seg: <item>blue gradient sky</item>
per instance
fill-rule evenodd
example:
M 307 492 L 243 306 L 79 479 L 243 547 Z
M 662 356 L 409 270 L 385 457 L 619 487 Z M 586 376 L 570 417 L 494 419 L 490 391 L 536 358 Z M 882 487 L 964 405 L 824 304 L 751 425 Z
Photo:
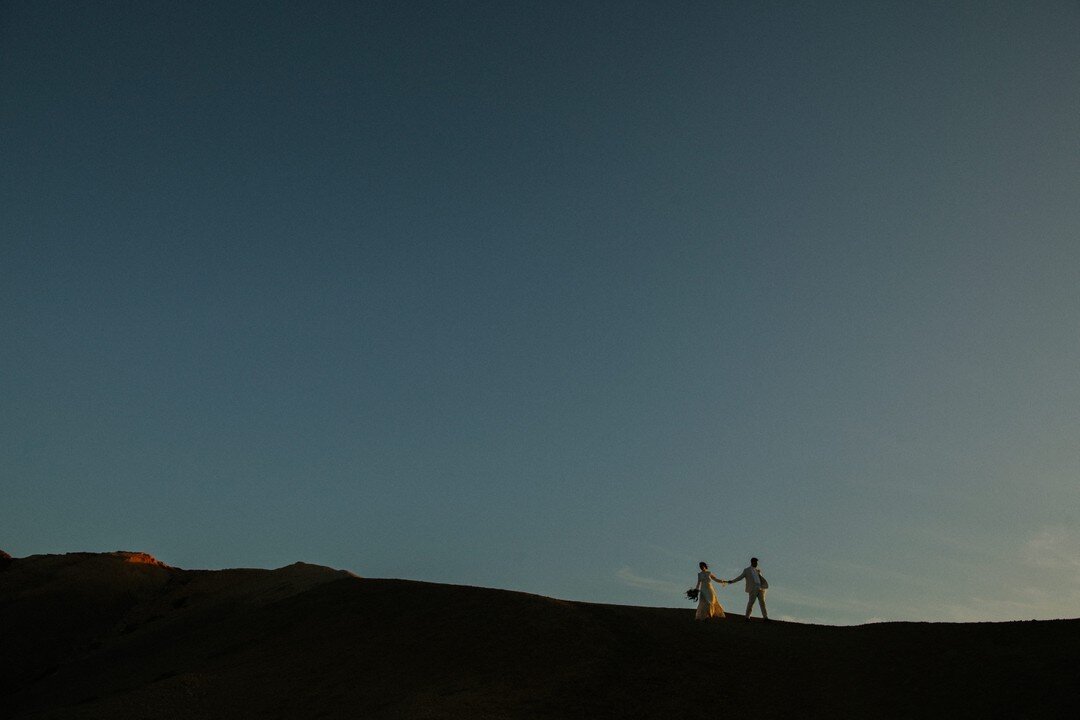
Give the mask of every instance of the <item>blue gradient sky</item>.
M 757 554 L 772 585 L 771 614 L 839 624 L 882 619 L 980 620 L 1080 616 L 1080 6 L 1073 2 L 935 3 L 567 2 L 372 3 L 0 3 L 0 546 L 13 554 L 135 548 L 183 567 L 279 566 L 299 559 L 384 576 L 517 589 L 571 599 L 678 607 L 701 558 L 728 576 Z M 741 608 L 742 591 L 726 590 L 724 605 Z

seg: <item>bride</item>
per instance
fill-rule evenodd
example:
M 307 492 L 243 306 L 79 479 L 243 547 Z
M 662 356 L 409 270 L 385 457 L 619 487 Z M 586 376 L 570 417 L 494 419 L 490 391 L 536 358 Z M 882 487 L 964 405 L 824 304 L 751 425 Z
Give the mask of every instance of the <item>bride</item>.
M 726 586 L 726 581 L 717 578 L 709 571 L 707 563 L 700 561 L 699 566 L 700 570 L 696 587 L 698 591 L 698 604 L 694 620 L 704 620 L 712 618 L 722 618 L 726 615 L 718 600 L 711 581 L 716 581 Z

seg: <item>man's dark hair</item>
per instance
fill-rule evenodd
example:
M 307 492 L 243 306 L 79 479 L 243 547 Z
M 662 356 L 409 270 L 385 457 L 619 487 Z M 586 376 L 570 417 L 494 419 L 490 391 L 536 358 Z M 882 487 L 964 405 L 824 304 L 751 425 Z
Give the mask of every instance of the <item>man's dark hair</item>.
M 708 569 L 707 562 L 706 564 L 703 560 L 702 562 L 699 562 L 699 568 L 704 571 Z
M 752 557 L 750 561 L 752 566 L 757 566 L 758 562 L 758 558 L 754 557 Z

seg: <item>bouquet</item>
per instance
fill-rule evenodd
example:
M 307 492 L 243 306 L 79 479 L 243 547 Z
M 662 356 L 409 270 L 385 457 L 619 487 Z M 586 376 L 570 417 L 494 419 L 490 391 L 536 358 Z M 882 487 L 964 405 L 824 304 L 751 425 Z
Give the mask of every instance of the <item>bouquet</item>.
M 687 590 L 685 594 L 687 598 L 692 601 L 697 601 L 699 596 L 699 592 L 697 588 L 692 588 Z

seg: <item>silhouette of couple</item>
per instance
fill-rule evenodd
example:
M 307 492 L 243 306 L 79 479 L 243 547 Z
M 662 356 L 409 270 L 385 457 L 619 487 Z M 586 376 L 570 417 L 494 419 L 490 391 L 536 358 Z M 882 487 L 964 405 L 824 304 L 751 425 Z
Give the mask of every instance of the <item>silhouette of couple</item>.
M 750 617 L 755 600 L 759 604 L 763 620 L 769 621 L 765 601 L 765 597 L 768 584 L 758 568 L 758 557 L 750 559 L 750 565 L 743 570 L 741 574 L 730 580 L 724 580 L 716 577 L 709 570 L 707 563 L 700 561 L 696 593 L 698 602 L 695 619 L 700 620 L 725 617 L 725 613 L 717 598 L 712 581 L 716 581 L 723 586 L 743 580 L 745 581 L 745 592 L 749 595 L 745 613 L 746 620 Z

